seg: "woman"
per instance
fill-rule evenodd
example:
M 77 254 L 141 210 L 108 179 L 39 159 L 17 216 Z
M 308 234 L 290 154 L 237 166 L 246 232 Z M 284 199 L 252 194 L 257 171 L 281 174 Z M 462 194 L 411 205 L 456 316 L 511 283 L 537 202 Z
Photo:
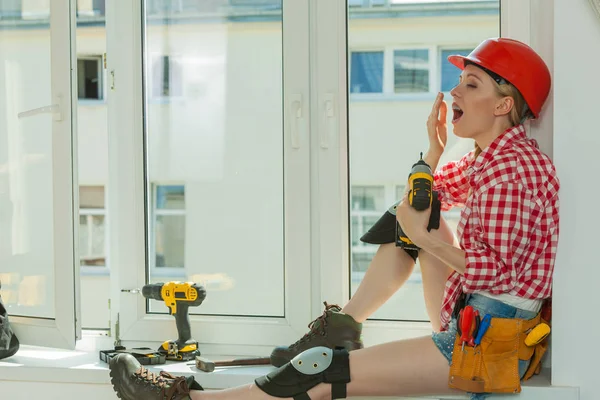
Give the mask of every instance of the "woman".
M 522 123 L 528 118 L 538 118 L 550 88 L 550 74 L 544 62 L 531 48 L 517 41 L 501 38 L 485 40 L 468 56 L 450 56 L 448 60 L 462 70 L 458 85 L 451 91 L 454 133 L 459 137 L 475 139 L 476 149 L 459 160 L 442 166 L 436 173 L 434 187 L 444 210 L 456 205 L 463 207 L 458 229 L 458 245 L 443 219 L 437 229 L 427 230 L 432 210 L 417 212 L 403 199 L 396 208 L 397 220 L 406 234 L 421 249 L 418 254 L 423 271 L 427 306 L 436 332 L 431 336 L 393 342 L 351 351 L 317 346 L 301 352 L 291 361 L 251 385 L 215 392 L 203 392 L 193 378 L 174 377 L 164 373 L 157 377 L 144 369 L 129 355 L 120 355 L 111 362 L 112 382 L 122 399 L 267 399 L 286 397 L 298 400 L 340 398 L 347 396 L 412 396 L 454 393 L 450 386 L 477 392 L 472 398 L 483 398 L 488 388 L 494 391 L 519 390 L 515 385 L 503 386 L 505 376 L 492 376 L 491 366 L 486 364 L 487 377 L 465 377 L 466 386 L 457 383 L 462 377 L 459 365 L 477 360 L 477 345 L 459 346 L 457 317 L 464 319 L 468 305 L 482 317 L 488 313 L 494 319 L 479 348 L 484 350 L 485 363 L 495 360 L 498 372 L 513 370 L 517 381 L 527 372 L 532 354 L 522 355 L 523 336 L 538 320 L 543 300 L 549 298 L 558 234 L 558 181 L 552 161 L 537 149 L 535 141 L 527 138 Z M 387 244 L 381 246 L 360 288 L 343 311 L 360 324 L 400 286 L 417 257 Z M 430 146 L 424 160 L 435 170 L 446 145 L 446 105 L 440 92 L 427 122 Z M 503 354 L 490 353 L 500 343 L 518 349 L 518 360 L 515 351 L 498 350 Z M 513 334 L 505 334 L 499 327 L 519 329 Z M 389 264 L 406 268 L 384 268 Z M 502 342 L 496 340 L 497 335 L 505 335 Z

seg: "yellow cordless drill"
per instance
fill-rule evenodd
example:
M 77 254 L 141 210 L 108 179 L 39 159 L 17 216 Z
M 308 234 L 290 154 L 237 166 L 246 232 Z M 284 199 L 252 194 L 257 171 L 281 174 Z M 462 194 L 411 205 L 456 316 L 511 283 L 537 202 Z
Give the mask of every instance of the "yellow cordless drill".
M 423 159 L 423 155 L 421 152 L 419 161 L 412 166 L 408 179 L 409 188 L 408 197 L 409 204 L 417 210 L 422 211 L 431 207 L 433 195 L 432 193 L 433 181 L 434 180 L 431 168 Z M 401 229 L 400 224 L 396 221 L 396 246 L 409 250 L 419 250 L 419 247 L 414 244 Z
M 189 307 L 198 306 L 202 303 L 206 296 L 206 291 L 204 287 L 191 282 L 169 282 L 165 283 L 157 283 L 145 285 L 142 289 L 142 293 L 145 298 L 164 301 L 170 311 L 170 314 L 174 316 L 178 333 L 178 339 L 165 341 L 158 350 L 160 353 L 165 354 L 167 360 L 183 361 L 192 360 L 201 354 L 198 348 L 198 342 L 191 338 L 191 330 L 188 311 Z

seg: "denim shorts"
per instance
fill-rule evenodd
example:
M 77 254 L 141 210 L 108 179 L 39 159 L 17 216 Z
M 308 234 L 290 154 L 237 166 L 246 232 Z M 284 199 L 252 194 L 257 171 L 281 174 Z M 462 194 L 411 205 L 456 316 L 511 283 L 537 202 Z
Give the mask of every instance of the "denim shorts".
M 497 300 L 478 294 L 469 294 L 466 303 L 479 311 L 479 315 L 483 316 L 489 313 L 492 317 L 503 318 L 516 318 L 528 320 L 536 317 L 538 313 L 530 311 L 519 309 Z M 432 336 L 433 341 L 440 350 L 449 363 L 451 363 L 454 344 L 457 333 L 457 321 L 453 317 L 447 330 L 442 332 L 434 332 Z M 525 361 L 519 360 L 519 371 L 520 377 L 523 377 L 529 365 L 529 361 Z M 486 398 L 488 394 L 482 393 L 478 394 L 474 393 L 471 396 L 471 400 L 481 400 Z

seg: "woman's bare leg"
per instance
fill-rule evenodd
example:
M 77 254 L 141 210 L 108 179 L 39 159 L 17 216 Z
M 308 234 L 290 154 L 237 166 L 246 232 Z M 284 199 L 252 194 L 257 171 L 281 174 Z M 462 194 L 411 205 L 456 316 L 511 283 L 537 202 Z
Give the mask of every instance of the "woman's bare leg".
M 394 243 L 380 245 L 367 270 L 364 277 L 355 293 L 350 300 L 341 311 L 351 316 L 358 322 L 363 322 L 375 312 L 379 308 L 404 284 L 411 274 L 414 268 L 414 261 L 403 249 L 396 247 Z
M 423 280 L 423 286 L 426 309 L 429 316 L 433 330 L 437 332 L 441 329 L 440 312 L 446 283 L 448 278 L 452 271 L 452 269 L 442 262 L 439 259 L 423 250 L 419 251 L 419 263 Z M 438 230 L 433 230 L 430 232 L 448 243 L 452 243 L 458 247 L 458 242 L 452 230 L 445 220 L 441 217 L 440 222 L 440 226 Z
M 351 316 L 358 322 L 363 322 L 385 303 L 409 278 L 414 269 L 415 262 L 403 249 L 396 247 L 394 243 L 388 243 L 380 246 L 369 266 L 365 275 L 356 292 L 341 311 Z M 421 250 L 419 254 L 419 260 L 423 281 L 423 286 L 426 308 L 434 330 L 439 332 L 441 324 L 439 318 L 446 281 L 452 270 L 433 255 Z M 440 217 L 440 227 L 436 230 L 431 230 L 431 234 L 440 238 L 448 243 L 452 243 L 458 246 L 457 241 L 450 227 L 444 219 Z
M 420 338 L 386 343 L 350 352 L 349 360 L 351 380 L 347 387 L 348 397 L 359 396 L 395 396 L 399 397 L 459 393 L 448 388 L 448 380 L 449 368 L 448 362 L 435 345 L 430 336 Z M 276 398 L 268 395 L 253 384 L 220 391 L 196 392 L 191 392 L 191 399 L 198 400 L 271 400 Z M 320 384 L 309 390 L 308 394 L 312 400 L 325 400 L 330 399 L 331 388 L 329 384 Z

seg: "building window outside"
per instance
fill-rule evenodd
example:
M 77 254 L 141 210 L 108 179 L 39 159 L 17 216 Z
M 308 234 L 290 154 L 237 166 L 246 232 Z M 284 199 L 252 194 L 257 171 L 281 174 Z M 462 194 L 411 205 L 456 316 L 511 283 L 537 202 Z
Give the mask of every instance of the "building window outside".
M 394 93 L 412 93 L 429 92 L 429 50 L 425 49 L 415 49 L 411 50 L 394 50 Z
M 0 20 L 5 19 L 21 19 L 22 13 L 22 0 L 2 0 L 0 3 Z
M 153 63 L 152 79 L 152 94 L 154 98 L 167 97 L 181 97 L 183 94 L 182 73 L 182 69 L 178 62 L 171 57 L 166 55 L 157 57 Z
M 78 99 L 83 100 L 103 100 L 102 56 L 91 56 L 89 57 L 79 57 L 77 61 L 78 87 Z
M 468 55 L 473 49 L 464 47 L 460 48 L 439 50 L 440 57 L 439 70 L 431 67 L 429 49 L 389 49 L 393 54 L 393 64 L 387 65 L 384 61 L 385 57 L 384 53 L 388 51 L 352 51 L 350 59 L 349 88 L 351 94 L 370 93 L 389 93 L 393 92 L 397 94 L 412 93 L 427 93 L 433 91 L 430 87 L 430 77 L 432 73 L 438 73 L 440 80 L 439 89 L 443 92 L 449 92 L 457 83 L 461 71 L 451 64 L 446 58 L 450 55 Z M 383 79 L 386 68 L 393 68 L 394 88 L 387 87 Z
M 360 241 L 360 237 L 380 218 L 385 208 L 385 186 L 351 186 L 351 208 L 350 212 L 351 220 L 351 270 L 354 276 L 358 272 L 357 278 L 362 280 L 362 275 L 367 269 L 377 249 L 376 246 L 367 244 Z
M 79 216 L 79 244 L 80 266 L 106 267 L 106 237 L 107 231 L 106 226 L 105 195 L 103 186 L 80 186 L 79 191 L 79 201 L 80 205 Z
M 76 6 L 77 8 L 77 17 L 90 17 L 105 16 L 105 0 L 77 0 Z
M 351 53 L 350 68 L 350 93 L 383 93 L 383 83 L 384 55 L 383 51 L 359 51 Z
M 153 227 L 152 232 L 154 236 L 152 242 L 154 245 L 154 253 L 153 260 L 156 268 L 183 268 L 185 259 L 185 187 L 182 185 L 155 185 L 153 211 Z
M 465 56 L 469 54 L 473 49 L 442 49 L 441 52 L 441 56 L 440 58 L 441 62 L 440 66 L 441 80 L 441 92 L 449 92 L 453 87 L 457 85 L 461 71 L 452 64 L 447 60 L 448 56 L 453 55 L 461 55 Z

